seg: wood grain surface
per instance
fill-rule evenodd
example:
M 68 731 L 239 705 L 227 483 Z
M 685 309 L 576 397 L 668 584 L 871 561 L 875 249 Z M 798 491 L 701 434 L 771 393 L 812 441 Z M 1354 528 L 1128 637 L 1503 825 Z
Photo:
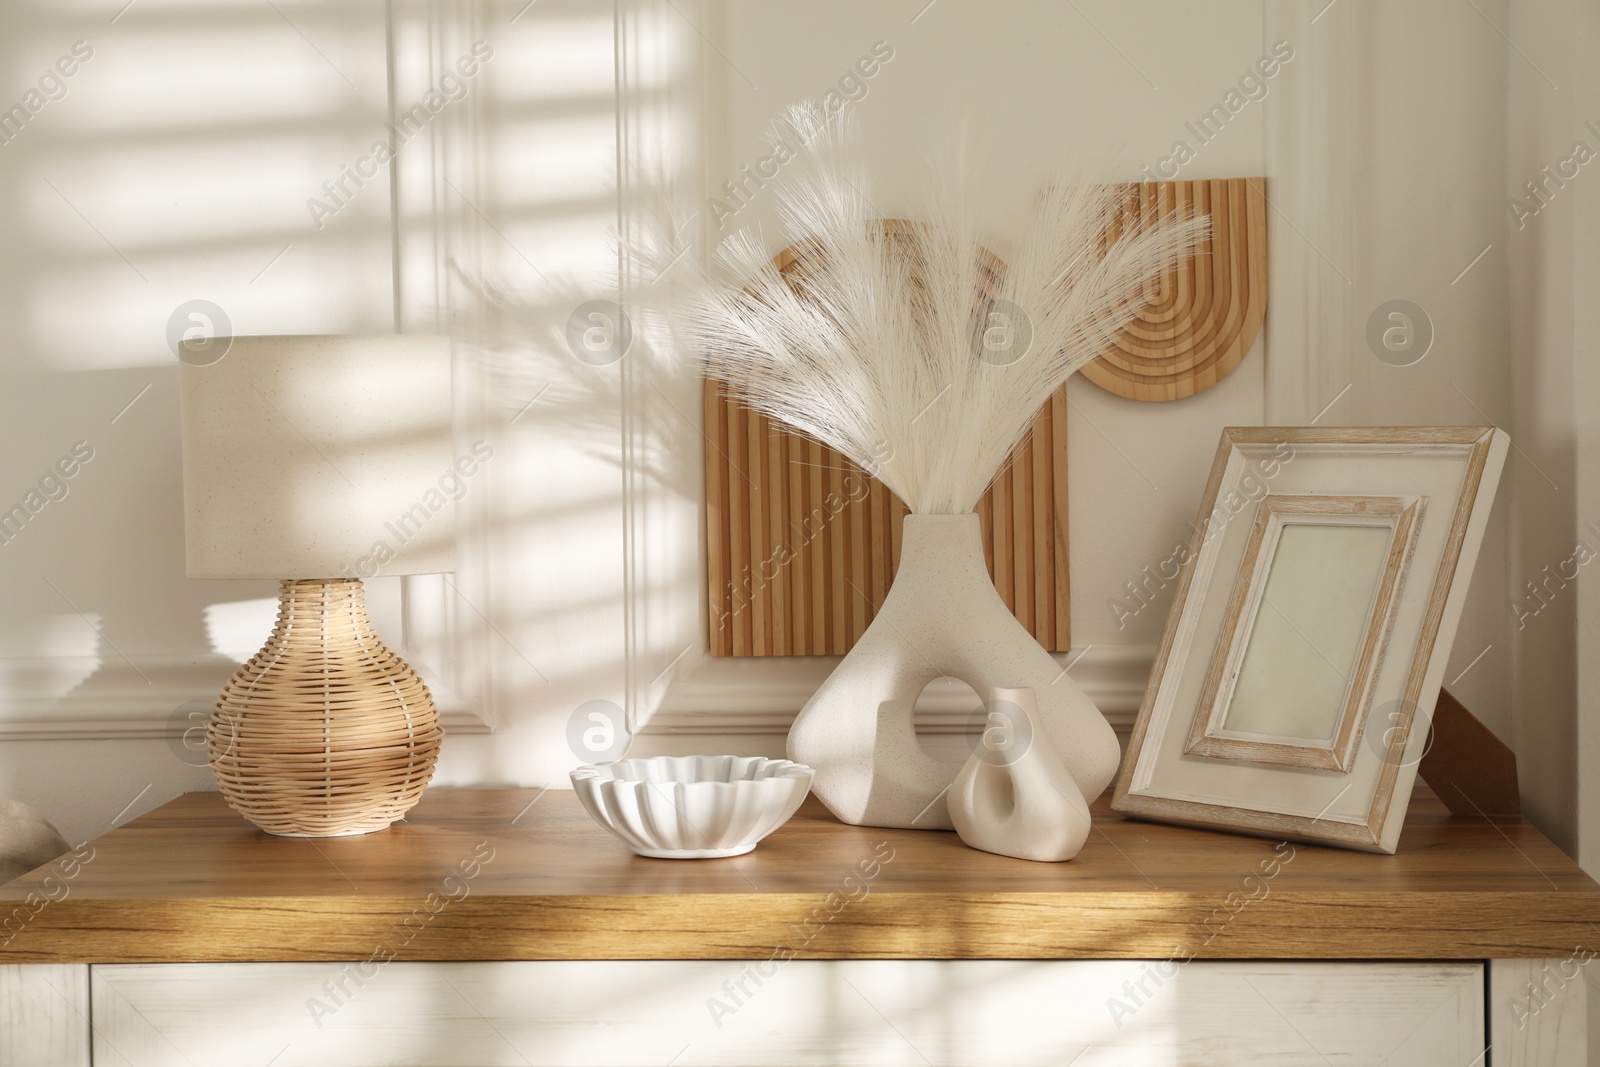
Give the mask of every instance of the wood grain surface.
M 1126 187 L 1127 208 L 1115 229 L 1159 227 L 1181 217 L 1210 216 L 1210 232 L 1194 254 L 1171 266 L 1150 288 L 1149 301 L 1103 355 L 1083 368 L 1083 376 L 1104 389 L 1131 399 L 1150 402 L 1178 400 L 1209 389 L 1234 370 L 1250 351 L 1262 327 L 1267 301 L 1267 239 L 1265 177 L 1130 184 Z
M 355 960 L 383 954 L 410 960 L 765 958 L 778 951 L 800 958 L 1293 958 L 1456 959 L 1563 957 L 1596 937 L 1591 922 L 1600 922 L 1600 887 L 1520 817 L 1453 817 L 1430 792 L 1418 791 L 1398 854 L 1388 857 L 1125 820 L 1097 803 L 1095 828 L 1078 860 L 1041 865 L 970 850 L 951 833 L 843 826 L 811 799 L 796 817 L 743 858 L 699 862 L 639 859 L 589 820 L 570 791 L 436 789 L 387 833 L 335 840 L 297 840 L 265 836 L 226 808 L 218 793 L 187 794 L 91 843 L 92 855 L 66 880 L 46 868 L 0 888 L 0 898 L 31 916 L 0 950 L 0 963 Z M 48 892 L 57 898 L 34 911 L 22 902 Z
M 1516 754 L 1447 690 L 1442 689 L 1432 717 L 1430 743 L 1419 764 L 1419 773 L 1452 812 L 1465 815 L 1517 814 L 1521 812 Z
M 833 449 L 802 437 L 727 396 L 719 382 L 707 380 L 704 391 L 708 623 L 708 647 L 713 656 L 841 655 L 849 651 L 882 606 L 897 567 L 906 506 L 882 483 Z M 1048 651 L 1071 651 L 1067 508 L 1067 400 L 1063 385 L 1041 409 L 1028 436 L 1018 444 L 978 504 L 986 562 L 1006 606 Z

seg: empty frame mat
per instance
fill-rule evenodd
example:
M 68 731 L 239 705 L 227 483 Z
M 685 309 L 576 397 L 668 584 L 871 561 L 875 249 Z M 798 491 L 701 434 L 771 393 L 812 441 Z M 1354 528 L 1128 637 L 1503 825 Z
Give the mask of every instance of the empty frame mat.
M 1422 501 L 1415 497 L 1269 495 L 1259 504 L 1185 749 L 1188 755 L 1348 771 L 1405 577 Z
M 1391 853 L 1395 848 L 1509 440 L 1493 427 L 1305 428 L 1247 427 L 1224 430 L 1116 791 L 1113 808 L 1137 816 Z

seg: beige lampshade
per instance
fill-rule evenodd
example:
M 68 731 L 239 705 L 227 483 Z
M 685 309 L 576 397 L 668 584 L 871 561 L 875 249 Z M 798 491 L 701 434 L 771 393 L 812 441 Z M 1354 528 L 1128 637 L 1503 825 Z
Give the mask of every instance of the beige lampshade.
M 458 458 L 452 452 L 449 338 L 413 335 L 236 337 L 221 359 L 204 366 L 186 361 L 180 367 L 187 572 L 190 577 L 308 579 L 444 572 L 455 569 L 454 502 L 471 489 L 478 462 L 469 454 Z

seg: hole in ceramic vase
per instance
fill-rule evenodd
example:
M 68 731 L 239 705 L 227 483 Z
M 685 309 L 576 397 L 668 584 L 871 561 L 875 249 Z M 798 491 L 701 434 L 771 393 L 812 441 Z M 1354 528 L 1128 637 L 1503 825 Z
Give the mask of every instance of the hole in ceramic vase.
M 991 811 L 1008 818 L 1015 813 L 1016 798 L 1015 781 L 1010 773 L 988 775 L 986 785 L 992 795 Z
M 965 763 L 977 744 L 984 705 L 980 696 L 971 686 L 957 678 L 945 676 L 935 679 L 927 684 L 919 694 L 913 714 L 913 723 L 919 747 L 930 757 L 944 762 Z

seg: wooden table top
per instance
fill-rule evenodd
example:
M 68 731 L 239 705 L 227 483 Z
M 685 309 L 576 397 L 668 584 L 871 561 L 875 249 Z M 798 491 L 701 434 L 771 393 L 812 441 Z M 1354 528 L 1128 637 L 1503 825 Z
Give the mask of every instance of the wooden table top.
M 813 800 L 747 856 L 710 862 L 641 859 L 589 820 L 570 791 L 435 789 L 429 791 L 405 822 L 374 836 L 312 840 L 268 837 L 231 812 L 217 793 L 189 793 L 89 844 L 76 864 L 58 861 L 0 889 L 0 963 L 358 960 L 377 954 L 407 960 L 730 958 L 1118 958 L 1462 959 L 1563 957 L 1600 939 L 1600 887 L 1525 820 L 1454 817 L 1424 788 L 1413 801 L 1397 855 L 1383 856 L 1126 820 L 1098 803 L 1090 840 L 1075 862 L 1034 864 L 967 849 L 953 833 L 843 826 Z

